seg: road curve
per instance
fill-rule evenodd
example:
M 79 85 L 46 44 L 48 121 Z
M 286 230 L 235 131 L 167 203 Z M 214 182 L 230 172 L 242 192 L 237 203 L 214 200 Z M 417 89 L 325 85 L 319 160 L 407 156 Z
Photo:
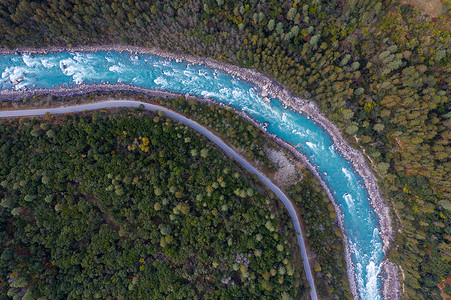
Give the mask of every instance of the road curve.
M 311 288 L 310 294 L 313 300 L 318 300 L 315 284 L 306 250 L 299 219 L 292 203 L 286 195 L 267 177 L 259 171 L 240 155 L 236 152 L 221 139 L 206 128 L 198 123 L 180 114 L 161 106 L 138 101 L 126 100 L 112 100 L 86 104 L 63 107 L 38 109 L 16 110 L 8 110 L 0 111 L 0 118 L 45 115 L 46 113 L 55 114 L 61 114 L 116 107 L 136 107 L 143 105 L 145 109 L 152 111 L 163 111 L 169 117 L 179 121 L 184 124 L 192 128 L 205 136 L 238 162 L 247 170 L 251 173 L 257 175 L 260 180 L 276 194 L 288 210 L 294 225 L 299 245 L 300 245 L 304 268 L 307 280 Z

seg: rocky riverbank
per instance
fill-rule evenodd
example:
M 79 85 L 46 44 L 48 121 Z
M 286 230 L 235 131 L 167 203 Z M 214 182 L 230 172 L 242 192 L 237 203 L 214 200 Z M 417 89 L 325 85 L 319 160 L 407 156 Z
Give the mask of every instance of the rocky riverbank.
M 341 155 L 352 163 L 356 171 L 362 177 L 370 199 L 370 203 L 378 216 L 380 228 L 380 234 L 383 241 L 383 250 L 386 254 L 394 235 L 389 214 L 389 210 L 379 190 L 375 176 L 367 165 L 363 156 L 360 152 L 350 146 L 343 138 L 337 127 L 323 115 L 316 104 L 312 101 L 303 99 L 294 95 L 280 84 L 268 76 L 254 71 L 208 58 L 202 58 L 189 55 L 178 55 L 163 52 L 157 49 L 147 49 L 128 46 L 113 45 L 109 46 L 87 46 L 70 48 L 54 47 L 39 49 L 19 48 L 11 50 L 7 49 L 0 49 L 1 54 L 11 54 L 24 52 L 29 53 L 46 53 L 67 51 L 72 52 L 119 51 L 127 51 L 133 53 L 144 53 L 156 55 L 173 61 L 185 61 L 192 64 L 200 64 L 238 77 L 255 85 L 260 91 L 263 97 L 269 96 L 273 98 L 278 98 L 284 105 L 310 117 L 313 121 L 327 131 Z M 31 96 L 38 93 L 49 93 L 57 96 L 82 94 L 93 91 L 112 91 L 116 90 L 138 92 L 163 97 L 172 97 L 177 94 L 167 92 L 151 91 L 129 85 L 84 85 L 74 88 L 63 88 L 56 90 L 45 89 L 16 91 L 0 91 L 0 99 L 16 99 Z M 385 299 L 399 299 L 399 284 L 397 266 L 386 260 L 383 266 L 383 290 Z M 335 206 L 337 212 L 341 212 L 331 193 L 316 170 L 303 155 L 292 146 L 273 136 L 278 143 L 282 143 L 306 165 L 320 181 Z M 348 274 L 354 295 L 357 295 L 353 268 L 350 258 L 348 243 L 346 241 L 346 256 L 348 264 Z M 339 224 L 343 232 L 342 217 L 339 217 Z

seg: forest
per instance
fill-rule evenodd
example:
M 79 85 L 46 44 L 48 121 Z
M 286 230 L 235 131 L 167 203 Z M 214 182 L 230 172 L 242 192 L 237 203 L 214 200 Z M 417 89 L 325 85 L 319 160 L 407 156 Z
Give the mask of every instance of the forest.
M 346 271 L 346 262 L 344 258 L 344 250 L 343 235 L 337 223 L 337 214 L 327 195 L 320 185 L 318 180 L 306 169 L 301 169 L 302 179 L 296 183 L 282 186 L 296 206 L 302 220 L 307 241 L 312 257 L 311 262 L 314 270 L 315 282 L 319 295 L 326 299 L 353 299 L 350 289 Z M 131 97 L 141 100 L 147 101 L 151 100 L 182 113 L 214 131 L 228 141 L 239 150 L 244 150 L 243 155 L 270 176 L 277 170 L 278 166 L 273 164 L 268 158 L 266 148 L 276 149 L 280 147 L 272 141 L 257 128 L 245 120 L 232 110 L 226 107 L 222 108 L 214 105 L 207 105 L 191 99 L 187 101 L 183 96 L 177 99 L 147 98 L 142 95 L 137 97 L 125 94 L 125 97 Z M 115 97 L 124 98 L 124 93 Z M 291 157 L 292 161 L 297 161 L 296 157 Z M 291 155 L 288 151 L 286 155 Z
M 190 129 L 159 114 L 121 109 L 115 112 L 107 111 L 30 119 L 1 120 L 0 146 L 4 163 L 0 171 L 0 213 L 1 217 L 0 296 L 22 299 L 33 299 L 42 296 L 53 298 L 113 298 L 131 297 L 157 298 L 176 294 L 181 298 L 190 298 L 203 293 L 205 299 L 226 297 L 297 298 L 308 291 L 298 247 L 290 220 L 282 204 L 256 180 L 241 170 L 201 137 Z M 336 299 L 352 298 L 346 278 L 342 237 L 337 225 L 335 213 L 328 208 L 328 199 L 313 176 L 304 170 L 302 181 L 289 187 L 290 194 L 300 207 L 312 249 L 315 275 L 320 296 Z M 270 143 L 263 135 L 246 121 L 228 110 L 193 102 L 190 111 L 202 112 L 201 116 L 218 115 L 246 138 L 239 142 L 257 148 Z M 176 107 L 188 103 L 182 99 L 156 99 Z M 265 159 L 249 154 L 250 158 L 261 164 Z
M 325 193 L 321 188 L 319 182 L 304 168 L 301 172 L 302 180 L 286 186 L 288 193 L 301 216 L 311 255 L 311 263 L 314 267 L 315 281 L 318 293 L 322 298 L 335 299 L 352 298 L 345 267 L 343 236 L 337 224 L 337 216 Z M 271 162 L 266 155 L 265 148 L 278 149 L 277 145 L 254 126 L 232 110 L 191 100 L 186 101 L 184 97 L 173 99 L 155 98 L 144 95 L 124 92 L 106 93 L 97 92 L 82 96 L 69 96 L 56 98 L 52 96 L 38 95 L 15 104 L 28 107 L 32 102 L 34 106 L 61 105 L 78 104 L 109 99 L 132 99 L 156 103 L 175 110 L 197 121 L 207 127 L 225 140 L 230 142 L 234 148 L 271 178 L 278 167 Z M 285 210 L 279 202 L 277 206 L 279 210 Z M 3 105 L 11 105 L 11 102 L 4 102 Z M 294 157 L 290 158 L 295 161 Z
M 411 299 L 441 299 L 439 285 L 444 282 L 451 272 L 451 211 L 450 113 L 449 107 L 451 76 L 450 1 L 443 1 L 442 13 L 435 16 L 427 16 L 417 7 L 405 4 L 412 1 L 382 0 L 323 1 L 319 0 L 294 1 L 256 0 L 241 1 L 221 0 L 168 1 L 64 0 L 60 1 L 0 0 L 0 47 L 61 45 L 66 46 L 101 44 L 128 44 L 211 57 L 267 73 L 298 95 L 316 101 L 331 120 L 335 122 L 353 145 L 364 152 L 370 165 L 377 174 L 386 199 L 393 211 L 392 216 L 398 232 L 389 257 L 401 267 L 404 297 Z
M 124 112 L 118 115 L 98 112 L 93 114 L 71 115 L 41 119 L 2 121 L 1 132 L 1 211 L 1 278 L 8 278 L 9 284 L 2 284 L 3 293 L 13 298 L 33 299 L 45 296 L 52 299 L 75 298 L 131 298 L 154 299 L 170 295 L 194 299 L 197 294 L 208 300 L 227 297 L 252 298 L 299 297 L 307 290 L 300 258 L 290 219 L 284 210 L 275 209 L 277 199 L 256 181 L 190 129 L 161 115 L 137 112 Z

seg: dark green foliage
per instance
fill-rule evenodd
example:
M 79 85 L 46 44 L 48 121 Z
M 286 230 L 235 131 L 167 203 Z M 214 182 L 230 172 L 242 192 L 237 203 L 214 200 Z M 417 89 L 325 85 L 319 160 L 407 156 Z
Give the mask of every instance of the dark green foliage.
M 223 139 L 230 143 L 245 154 L 249 160 L 251 160 L 268 171 L 275 171 L 276 167 L 268 159 L 264 151 L 264 147 L 275 147 L 275 143 L 266 137 L 261 130 L 240 116 L 231 109 L 227 107 L 220 107 L 216 105 L 210 105 L 202 104 L 193 99 L 188 100 L 183 96 L 176 99 L 155 98 L 154 100 L 165 106 L 169 107 L 188 116 L 204 126 L 208 127 L 225 138 Z
M 344 253 L 343 235 L 338 226 L 337 221 L 337 216 L 334 208 L 318 181 L 311 173 L 305 171 L 303 174 L 303 180 L 296 185 L 289 188 L 288 193 L 290 197 L 298 207 L 301 218 L 304 224 L 306 235 L 310 249 L 316 256 L 312 262 L 312 266 L 314 270 L 316 284 L 321 299 L 353 299 L 347 279 L 346 264 Z
M 305 229 L 308 246 L 315 256 L 311 263 L 315 270 L 314 274 L 318 292 L 322 299 L 335 299 L 352 298 L 346 272 L 346 263 L 344 257 L 344 251 L 343 236 L 336 222 L 337 218 L 334 208 L 319 183 L 310 172 L 304 170 L 302 182 L 288 188 L 289 195 L 301 214 L 301 219 L 305 224 Z M 183 113 L 224 136 L 225 140 L 231 143 L 238 148 L 244 148 L 249 159 L 254 159 L 256 164 L 261 164 L 269 171 L 275 170 L 275 166 L 270 163 L 262 151 L 262 147 L 276 147 L 276 145 L 253 126 L 240 117 L 233 111 L 213 105 L 209 106 L 191 100 L 187 101 L 182 97 L 178 99 L 170 100 L 157 98 L 156 101 Z M 318 266 L 322 267 L 319 272 Z
M 113 298 L 154 299 L 176 294 L 180 298 L 259 298 L 275 299 L 285 294 L 298 298 L 307 291 L 302 264 L 290 219 L 274 197 L 268 197 L 264 188 L 189 128 L 163 116 L 143 112 L 123 110 L 120 114 L 97 113 L 7 121 L 1 121 L 0 150 L 0 198 L 9 200 L 0 202 L 0 296 L 19 294 L 24 287 L 32 297 L 45 296 L 49 298 Z M 276 230 L 272 233 L 264 226 L 270 219 Z M 54 134 L 53 138 L 45 133 L 51 130 Z M 199 155 L 190 155 L 194 149 Z M 273 268 L 277 274 L 270 275 Z M 4 280 L 14 278 L 10 283 Z
M 451 58 L 449 21 L 450 11 L 435 20 L 427 19 L 417 10 L 391 0 L 375 1 L 216 1 L 210 0 L 194 1 L 106 2 L 101 0 L 86 2 L 68 0 L 56 2 L 23 0 L 18 4 L 14 1 L 0 2 L 0 44 L 7 47 L 30 46 L 122 43 L 213 57 L 267 73 L 299 95 L 316 101 L 327 115 L 354 141 L 353 135 L 359 139 L 355 145 L 365 149 L 370 163 L 378 174 L 388 199 L 392 200 L 400 219 L 394 214 L 395 225 L 403 230 L 392 250 L 393 257 L 409 275 L 405 281 L 407 298 L 415 299 L 439 297 L 438 283 L 450 273 L 450 236 L 446 229 L 450 227 L 451 176 L 449 158 L 450 123 L 449 106 L 451 77 L 449 71 Z
M 336 215 L 327 198 L 320 190 L 319 183 L 307 172 L 303 172 L 305 182 L 288 188 L 291 197 L 294 201 L 306 222 L 305 230 L 308 237 L 307 242 L 314 253 L 315 258 L 310 262 L 315 266 L 322 266 L 322 271 L 315 271 L 316 282 L 319 294 L 327 298 L 334 298 L 338 299 L 350 296 L 344 260 L 341 233 L 336 224 Z M 139 95 L 121 92 L 99 94 L 95 93 L 81 97 L 60 97 L 54 105 L 68 105 L 72 103 L 80 103 L 87 99 L 99 101 L 112 98 L 122 99 L 127 98 L 145 101 L 152 101 L 173 109 L 195 120 L 220 135 L 238 149 L 245 149 L 244 155 L 255 164 L 265 169 L 269 174 L 277 169 L 268 159 L 263 150 L 264 147 L 274 148 L 278 147 L 275 143 L 232 110 L 202 103 L 192 100 L 186 100 L 183 96 L 177 99 L 152 98 L 145 95 Z M 33 105 L 48 105 L 46 96 L 36 96 L 33 100 Z M 158 203 L 153 207 L 158 211 L 162 206 Z M 272 222 L 266 222 L 265 225 L 273 229 Z M 154 192 L 159 194 L 163 191 L 158 188 Z M 296 246 L 296 241 L 291 241 L 290 246 Z M 203 199 L 202 195 L 195 198 Z M 318 228 L 322 228 L 319 235 Z M 198 153 L 202 155 L 202 150 Z

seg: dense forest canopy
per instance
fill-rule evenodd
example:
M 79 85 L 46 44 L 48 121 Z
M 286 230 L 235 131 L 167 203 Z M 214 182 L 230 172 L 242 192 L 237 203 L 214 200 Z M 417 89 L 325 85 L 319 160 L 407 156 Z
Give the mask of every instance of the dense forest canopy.
M 304 228 L 310 255 L 310 262 L 313 268 L 316 288 L 319 296 L 325 299 L 351 299 L 352 296 L 347 276 L 346 263 L 344 256 L 344 246 L 343 235 L 337 223 L 337 214 L 326 193 L 321 187 L 319 182 L 307 169 L 301 169 L 302 179 L 298 182 L 285 182 L 278 184 L 286 190 L 300 215 Z M 280 170 L 278 164 L 268 158 L 268 151 L 281 149 L 261 131 L 229 108 L 203 104 L 191 99 L 187 101 L 183 96 L 177 99 L 147 98 L 140 94 L 137 99 L 147 101 L 151 100 L 176 110 L 186 115 L 220 135 L 238 149 L 244 150 L 244 156 L 262 169 L 277 182 L 275 171 Z M 134 96 L 125 93 L 125 95 L 114 95 L 120 99 Z M 291 157 L 294 164 L 300 165 L 295 157 Z M 67 99 L 67 101 L 74 102 L 74 100 Z
M 120 43 L 213 57 L 265 72 L 287 86 L 298 95 L 315 100 L 356 146 L 364 150 L 370 164 L 378 174 L 388 202 L 396 209 L 393 218 L 400 230 L 389 257 L 401 267 L 405 297 L 413 299 L 440 299 L 440 290 L 436 287 L 450 275 L 451 248 L 450 213 L 451 206 L 450 117 L 449 104 L 451 79 L 450 72 L 451 50 L 449 1 L 445 1 L 440 15 L 429 18 L 417 8 L 404 4 L 417 2 L 388 0 L 378 1 L 363 0 L 345 1 L 279 1 L 269 0 L 235 1 L 217 0 L 189 1 L 34 1 L 24 0 L 19 2 L 4 0 L 0 2 L 0 43 L 3 47 Z
M 232 109 L 204 103 L 191 99 L 187 100 L 184 96 L 175 99 L 157 98 L 140 94 L 121 92 L 110 93 L 102 92 L 97 92 L 82 96 L 68 96 L 56 98 L 52 96 L 38 95 L 20 102 L 24 106 L 28 106 L 30 102 L 35 106 L 57 106 L 115 99 L 132 99 L 160 104 L 179 112 L 207 127 L 213 132 L 229 142 L 234 148 L 274 181 L 279 182 L 281 188 L 285 188 L 301 217 L 309 249 L 310 261 L 313 268 L 317 293 L 321 298 L 336 299 L 352 298 L 346 270 L 343 236 L 337 223 L 337 215 L 325 192 L 321 187 L 319 181 L 294 158 L 289 152 L 284 151 L 260 130 L 242 117 Z M 281 182 L 277 176 L 278 172 L 283 172 L 277 161 L 270 160 L 268 153 L 277 151 L 279 155 L 288 156 L 291 163 L 295 167 L 297 175 L 291 174 L 291 180 Z M 285 209 L 280 202 L 277 209 Z M 5 102 L 4 105 L 11 105 L 11 102 Z
M 226 265 L 231 262 L 230 279 L 241 278 L 241 265 L 231 253 L 238 243 L 257 247 L 254 252 L 268 262 L 268 272 L 256 273 L 248 266 L 250 280 L 257 280 L 249 286 L 245 284 L 232 291 L 221 293 L 227 297 L 240 295 L 279 296 L 301 295 L 308 292 L 298 247 L 284 207 L 258 183 L 235 166 L 202 139 L 184 126 L 158 115 L 138 110 L 134 112 L 126 110 L 119 114 L 105 111 L 81 115 L 49 116 L 39 119 L 25 119 L 1 122 L 2 133 L 0 143 L 4 161 L 9 161 L 0 171 L 0 225 L 2 229 L 0 264 L 0 298 L 6 295 L 16 298 L 43 295 L 54 297 L 95 297 L 132 295 L 161 297 L 166 293 L 189 297 L 206 287 L 208 297 L 218 298 L 220 293 L 214 288 L 230 288 L 222 280 Z M 330 299 L 352 298 L 346 274 L 343 237 L 336 220 L 337 216 L 320 184 L 307 170 L 302 169 L 302 178 L 284 184 L 302 217 L 310 250 L 317 290 L 320 297 Z M 140 94 L 137 99 L 156 101 L 195 119 L 228 140 L 255 164 L 265 169 L 269 175 L 277 169 L 265 154 L 268 148 L 278 151 L 277 146 L 256 128 L 229 109 L 178 99 L 147 98 Z M 293 279 L 281 281 L 274 264 L 270 251 L 275 252 Z M 75 103 L 98 99 L 95 93 L 87 96 L 59 98 L 58 102 Z M 230 174 L 241 188 L 224 188 Z M 131 98 L 137 95 L 118 93 L 98 96 L 103 97 Z M 79 291 L 75 292 L 68 286 L 74 283 L 71 276 L 75 276 Z M 43 104 L 52 98 L 40 96 L 32 99 Z M 270 284 L 275 279 L 288 287 L 279 288 Z M 65 287 L 49 294 L 56 284 L 63 282 Z M 199 171 L 189 170 L 193 165 L 206 164 Z M 186 188 L 179 176 L 191 178 Z M 255 208 L 261 211 L 253 219 L 249 219 Z M 89 286 L 85 279 L 95 282 L 94 289 Z M 240 201 L 237 207 L 228 200 Z M 271 236 L 267 245 L 265 231 Z M 202 177 L 190 183 L 200 172 Z M 117 259 L 127 259 L 117 266 Z M 258 273 L 265 279 L 258 283 Z M 109 276 L 115 280 L 99 281 Z M 260 283 L 262 291 L 253 289 Z M 189 238 L 178 237 L 189 232 Z M 215 177 L 218 172 L 228 176 Z M 161 231 L 170 230 L 169 237 Z M 241 237 L 235 237 L 237 227 Z M 216 190 L 222 190 L 218 199 Z M 255 261 L 248 257 L 249 265 Z M 262 224 L 265 229 L 255 229 Z
M 49 298 L 99 298 L 116 297 L 154 299 L 172 295 L 183 298 L 217 299 L 223 297 L 254 298 L 300 297 L 307 289 L 292 224 L 285 210 L 279 209 L 275 197 L 192 130 L 163 116 L 149 113 L 124 112 L 120 115 L 105 112 L 89 114 L 8 121 L 1 121 L 0 143 L 2 164 L 0 170 L 1 194 L 0 219 L 1 250 L 0 265 L 2 294 L 15 298 L 19 295 L 29 299 L 45 296 Z

